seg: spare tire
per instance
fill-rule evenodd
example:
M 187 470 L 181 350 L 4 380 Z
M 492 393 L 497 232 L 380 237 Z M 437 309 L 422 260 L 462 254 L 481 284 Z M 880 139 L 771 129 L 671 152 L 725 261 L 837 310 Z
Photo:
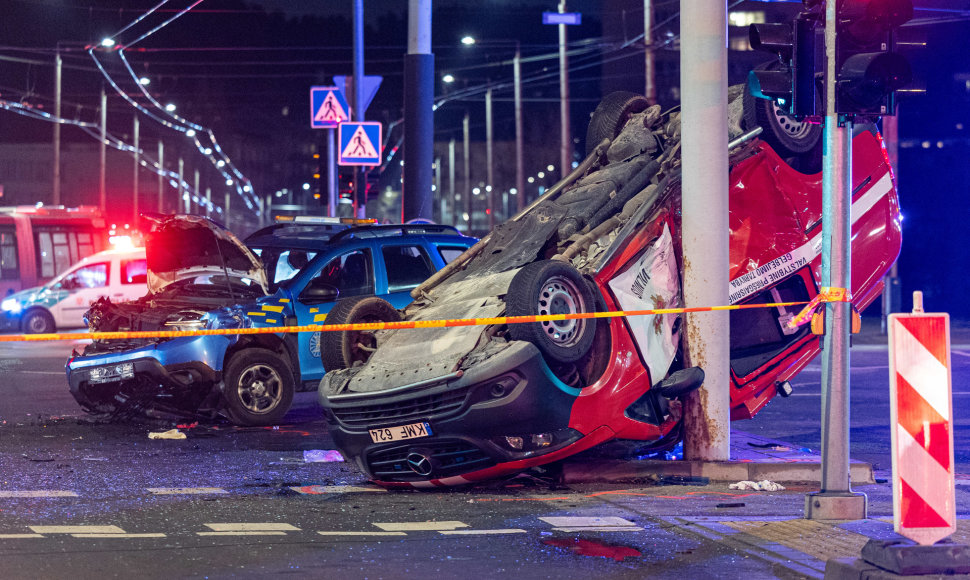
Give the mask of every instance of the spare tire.
M 320 339 L 320 354 L 324 370 L 328 371 L 352 367 L 356 362 L 365 363 L 376 346 L 376 338 L 373 331 L 363 330 L 349 330 L 347 331 L 322 331 Z M 352 324 L 382 322 L 396 322 L 401 320 L 401 314 L 387 301 L 374 296 L 362 296 L 349 298 L 338 301 L 327 315 L 323 325 Z
M 619 135 L 626 123 L 632 115 L 642 112 L 649 107 L 649 101 L 642 95 L 626 91 L 619 91 L 607 94 L 592 113 L 587 130 L 586 141 L 586 155 L 590 155 L 599 143 L 606 139 L 611 141 Z
M 507 316 L 523 316 L 584 313 L 595 311 L 595 304 L 592 290 L 579 272 L 567 263 L 550 260 L 543 260 L 528 264 L 513 276 L 506 298 Z M 509 338 L 531 342 L 545 355 L 550 362 L 565 363 L 578 361 L 591 349 L 596 333 L 596 319 L 572 319 L 542 322 L 514 323 L 509 325 Z

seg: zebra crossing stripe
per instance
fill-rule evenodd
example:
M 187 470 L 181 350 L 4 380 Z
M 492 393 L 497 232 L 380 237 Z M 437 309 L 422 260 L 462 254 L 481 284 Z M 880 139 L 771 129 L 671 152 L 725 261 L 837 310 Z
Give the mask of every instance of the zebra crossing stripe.
M 56 526 L 45 526 L 27 526 L 34 532 L 40 534 L 125 534 L 124 530 L 118 526 L 110 525 L 78 525 Z
M 0 491 L 0 498 L 34 498 L 57 497 L 78 497 L 77 492 L 62 490 L 29 490 L 25 491 Z
M 389 531 L 317 531 L 317 534 L 324 536 L 406 536 L 406 532 L 393 531 L 387 532 Z
M 203 524 L 215 532 L 277 532 L 300 531 L 300 529 L 290 524 L 273 522 L 257 522 L 253 523 L 209 523 Z
M 594 531 L 642 531 L 643 529 L 632 522 L 618 517 L 540 517 L 539 519 L 553 526 L 554 531 L 571 532 Z
M 198 494 L 227 494 L 228 492 L 224 489 L 212 487 L 175 487 L 171 488 L 147 488 L 147 490 L 153 494 L 160 495 Z
M 467 528 L 469 525 L 459 521 L 430 521 L 426 522 L 404 522 L 376 523 L 372 524 L 383 530 L 388 531 L 449 531 L 461 528 Z
M 72 537 L 79 538 L 119 538 L 123 539 L 142 538 L 165 538 L 167 534 L 161 533 L 109 533 L 105 534 L 93 533 L 83 533 L 81 534 L 71 534 Z

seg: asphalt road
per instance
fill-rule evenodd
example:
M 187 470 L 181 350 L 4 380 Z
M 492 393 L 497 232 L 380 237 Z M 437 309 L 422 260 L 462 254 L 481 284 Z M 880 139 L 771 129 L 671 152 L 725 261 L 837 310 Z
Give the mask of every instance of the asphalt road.
M 771 519 L 797 514 L 811 485 L 774 494 L 738 493 L 721 484 L 689 487 L 632 482 L 564 486 L 538 472 L 465 489 L 389 492 L 373 487 L 347 462 L 310 462 L 314 454 L 334 448 L 310 393 L 300 394 L 284 426 L 242 429 L 226 425 L 206 425 L 185 429 L 186 440 L 150 440 L 147 434 L 169 426 L 149 423 L 102 424 L 85 417 L 68 392 L 62 367 L 73 345 L 65 343 L 0 343 L 0 557 L 2 578 L 260 578 L 271 576 L 354 578 L 472 577 L 559 578 L 820 578 L 826 559 L 859 549 L 829 541 L 801 560 L 791 551 L 774 552 L 760 540 L 749 545 L 714 534 L 712 520 Z M 859 345 L 852 350 L 852 457 L 889 469 L 887 354 L 883 345 Z M 819 365 L 815 363 L 799 375 L 792 398 L 776 400 L 754 420 L 735 423 L 736 428 L 817 450 L 820 439 Z M 970 370 L 970 348 L 954 348 L 957 472 L 970 474 L 970 411 L 961 403 Z M 875 517 L 885 517 L 889 499 L 885 486 L 870 491 Z

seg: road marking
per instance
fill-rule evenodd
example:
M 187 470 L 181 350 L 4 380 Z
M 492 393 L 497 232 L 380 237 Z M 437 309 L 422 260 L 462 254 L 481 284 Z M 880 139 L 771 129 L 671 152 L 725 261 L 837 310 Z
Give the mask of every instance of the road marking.
M 41 538 L 45 537 L 41 534 L 0 534 L 0 539 L 18 539 L 37 538 Z
M 553 526 L 556 531 L 570 532 L 591 531 L 641 531 L 644 529 L 631 522 L 619 517 L 540 517 L 539 519 Z
M 454 530 L 458 528 L 467 528 L 469 525 L 459 521 L 430 521 L 426 522 L 402 522 L 380 523 L 374 523 L 372 524 L 386 531 L 439 531 Z
M 285 536 L 287 532 L 279 531 L 230 531 L 218 532 L 215 531 L 211 532 L 197 532 L 197 536 Z
M 318 531 L 317 534 L 325 536 L 406 536 L 406 532 L 392 531 L 385 532 L 383 531 Z
M 34 532 L 40 534 L 125 534 L 124 530 L 118 526 L 108 525 L 104 526 L 94 525 L 70 525 L 66 526 L 27 526 Z
M 103 534 L 97 533 L 82 533 L 78 534 L 70 534 L 76 538 L 120 538 L 124 539 L 139 538 L 165 538 L 167 534 L 161 533 L 107 533 Z
M 257 522 L 255 523 L 211 523 L 203 524 L 207 527 L 216 532 L 263 532 L 274 531 L 278 532 L 295 531 L 300 531 L 300 529 L 289 524 L 272 522 Z
M 476 530 L 445 530 L 439 531 L 440 534 L 447 535 L 497 535 L 506 534 L 527 533 L 526 530 L 520 529 L 496 529 Z
M 307 486 L 300 486 L 290 487 L 289 489 L 301 494 L 307 494 L 316 495 L 320 494 L 341 493 L 374 492 L 387 492 L 387 489 L 376 487 L 352 486 L 338 486 L 316 485 L 311 485 Z
M 176 487 L 172 488 L 147 488 L 148 491 L 154 494 L 161 495 L 190 494 L 227 494 L 228 492 L 224 489 L 212 487 Z
M 0 491 L 0 498 L 31 498 L 54 497 L 78 497 L 77 493 L 72 491 L 56 490 L 34 490 L 32 491 Z
M 61 371 L 52 371 L 30 370 L 9 370 L 8 368 L 9 372 L 13 372 L 23 374 L 32 374 L 49 375 L 63 377 L 65 372 Z

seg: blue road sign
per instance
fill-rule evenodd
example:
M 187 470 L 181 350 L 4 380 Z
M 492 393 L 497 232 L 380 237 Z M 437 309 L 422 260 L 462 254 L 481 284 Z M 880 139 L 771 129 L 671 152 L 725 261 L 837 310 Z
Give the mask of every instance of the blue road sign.
M 543 12 L 543 24 L 560 25 L 558 24 L 569 25 L 581 25 L 581 13 L 570 13 L 548 12 Z
M 336 87 L 328 87 L 319 86 L 311 88 L 311 128 L 335 128 L 342 122 L 350 119 L 350 109 L 340 90 Z
M 350 165 L 355 166 L 379 165 L 381 161 L 382 143 L 382 124 L 378 122 L 344 122 L 339 125 L 338 130 L 339 153 L 338 164 L 344 166 Z

